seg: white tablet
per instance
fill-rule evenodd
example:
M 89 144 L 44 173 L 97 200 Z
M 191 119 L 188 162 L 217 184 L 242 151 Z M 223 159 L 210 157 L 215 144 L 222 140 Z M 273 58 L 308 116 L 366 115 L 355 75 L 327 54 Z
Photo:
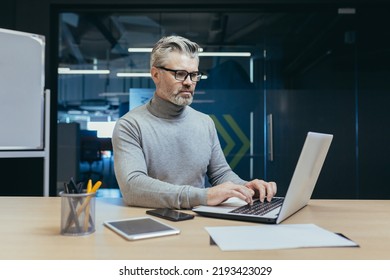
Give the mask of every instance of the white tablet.
M 119 220 L 107 221 L 104 222 L 104 225 L 123 237 L 128 240 L 136 240 L 148 238 L 159 237 L 163 236 L 179 234 L 180 230 L 149 217 L 139 217 L 137 218 L 132 218 Z

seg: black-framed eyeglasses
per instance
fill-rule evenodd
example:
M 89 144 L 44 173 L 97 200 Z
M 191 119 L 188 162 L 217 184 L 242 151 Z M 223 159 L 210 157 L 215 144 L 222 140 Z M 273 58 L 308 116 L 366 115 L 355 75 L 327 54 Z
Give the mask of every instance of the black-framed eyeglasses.
M 193 72 L 189 72 L 185 70 L 175 70 L 163 67 L 155 67 L 157 68 L 172 72 L 175 74 L 175 79 L 179 81 L 185 81 L 189 75 L 191 81 L 193 82 L 197 82 L 200 81 L 203 74 L 202 72 L 197 71 Z

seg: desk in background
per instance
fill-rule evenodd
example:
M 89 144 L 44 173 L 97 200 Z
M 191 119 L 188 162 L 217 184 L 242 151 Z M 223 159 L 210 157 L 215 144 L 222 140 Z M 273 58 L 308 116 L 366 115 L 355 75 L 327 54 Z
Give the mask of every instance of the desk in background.
M 102 225 L 103 221 L 108 220 L 144 216 L 146 209 L 125 206 L 120 198 L 97 198 L 96 211 L 96 232 L 88 236 L 76 237 L 63 236 L 59 235 L 61 201 L 59 197 L 0 197 L 0 219 L 2 223 L 0 230 L 0 259 L 36 259 L 45 260 L 78 259 L 139 260 L 166 259 L 171 260 L 180 259 L 184 260 L 233 259 L 257 259 L 282 260 L 297 259 L 301 260 L 344 259 L 348 260 L 361 259 L 390 259 L 390 201 L 378 200 L 311 200 L 309 205 L 285 221 L 284 224 L 312 223 L 331 231 L 342 233 L 359 244 L 361 248 L 313 248 L 280 250 L 224 252 L 214 245 L 210 245 L 209 236 L 204 227 L 215 226 L 259 225 L 252 223 L 209 218 L 197 216 L 192 220 L 177 222 L 164 221 L 181 229 L 181 235 L 134 241 L 127 241 Z

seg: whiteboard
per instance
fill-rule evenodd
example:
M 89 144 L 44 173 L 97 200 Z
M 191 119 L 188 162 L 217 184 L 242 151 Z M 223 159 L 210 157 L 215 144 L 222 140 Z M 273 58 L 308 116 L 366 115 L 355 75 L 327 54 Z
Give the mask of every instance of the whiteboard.
M 45 36 L 4 29 L 0 29 L 0 150 L 40 150 L 44 149 L 44 66 Z

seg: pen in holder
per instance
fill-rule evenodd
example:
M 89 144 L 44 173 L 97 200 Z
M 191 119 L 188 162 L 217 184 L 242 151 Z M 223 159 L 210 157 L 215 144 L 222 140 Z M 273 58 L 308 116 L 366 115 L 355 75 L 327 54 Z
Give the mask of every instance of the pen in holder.
M 70 193 L 62 192 L 60 193 L 61 199 L 61 235 L 68 235 L 77 236 L 90 234 L 95 231 L 95 206 L 96 192 Z

